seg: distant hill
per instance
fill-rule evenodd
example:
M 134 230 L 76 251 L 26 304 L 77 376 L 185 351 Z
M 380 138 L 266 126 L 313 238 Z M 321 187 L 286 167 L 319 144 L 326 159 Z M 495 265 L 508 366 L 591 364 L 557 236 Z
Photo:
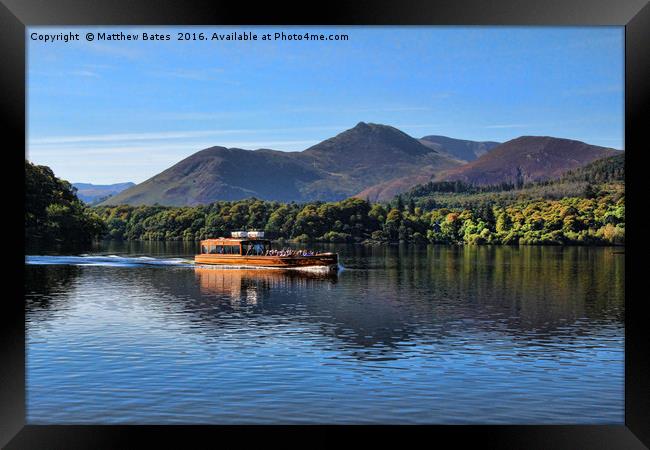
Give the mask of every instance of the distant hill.
M 286 152 L 264 149 L 254 151 L 221 147 L 212 147 L 196 153 L 146 181 L 104 201 L 102 205 L 128 204 L 195 205 L 221 200 L 235 200 L 252 197 L 266 200 L 289 201 L 337 201 L 351 196 L 373 185 L 392 179 L 426 172 L 428 179 L 433 174 L 459 166 L 459 162 L 422 144 L 416 139 L 393 127 L 361 122 L 356 126 L 301 152 Z
M 581 167 L 597 159 L 615 154 L 615 150 L 565 139 L 525 136 L 504 143 L 467 141 L 440 136 L 428 136 L 418 140 L 391 126 L 360 122 L 356 126 L 300 152 L 283 152 L 269 149 L 249 150 L 235 148 L 213 147 L 199 151 L 162 172 L 103 201 L 102 205 L 130 204 L 135 205 L 170 205 L 175 206 L 205 204 L 220 200 L 238 200 L 251 197 L 281 202 L 336 201 L 353 196 L 374 201 L 387 201 L 419 184 L 442 180 L 459 180 L 475 184 L 522 183 L 558 177 L 569 170 Z M 470 163 L 463 163 L 460 158 L 475 158 Z
M 583 166 L 595 160 L 618 154 L 615 149 L 590 145 L 580 141 L 550 137 L 534 136 L 524 136 L 506 142 L 496 147 L 476 160 L 436 176 L 436 180 L 458 180 L 474 184 L 496 184 L 504 182 L 513 183 L 525 183 L 542 180 L 557 178 L 566 172 Z
M 499 142 L 489 141 L 474 141 L 458 139 L 436 135 L 423 136 L 419 141 L 424 145 L 436 150 L 441 153 L 464 162 L 469 162 L 477 159 L 499 145 Z
M 496 147 L 500 143 L 489 141 L 481 142 L 451 138 L 446 136 L 430 135 L 417 140 L 423 145 L 433 150 L 442 157 L 446 157 L 460 165 L 473 160 Z M 434 168 L 423 166 L 405 176 L 391 178 L 369 187 L 354 196 L 372 201 L 388 201 L 396 195 L 406 191 L 417 185 L 429 182 L 433 176 L 441 172 L 438 167 Z
M 135 185 L 135 183 L 129 182 L 122 183 L 119 183 L 107 185 L 97 185 L 89 183 L 74 183 L 71 185 L 77 189 L 77 197 L 85 203 L 92 203 L 106 197 L 115 195 Z
M 413 202 L 426 210 L 437 208 L 478 208 L 482 205 L 494 203 L 504 205 L 530 200 L 534 201 L 542 199 L 556 200 L 568 197 L 586 197 L 591 198 L 596 195 L 605 195 L 609 194 L 624 195 L 625 163 L 625 152 L 619 151 L 615 155 L 599 159 L 579 168 L 568 171 L 558 178 L 528 183 L 518 188 L 512 183 L 503 183 L 488 185 L 471 184 L 459 180 L 449 181 L 433 181 L 419 185 L 400 195 L 402 202 Z M 396 204 L 399 198 L 395 197 L 390 203 Z
M 269 200 L 288 201 L 301 199 L 300 186 L 321 179 L 322 175 L 320 171 L 309 166 L 296 158 L 290 153 L 264 149 L 253 151 L 234 148 L 212 147 L 192 155 L 153 177 L 101 203 L 106 205 L 117 204 L 149 205 L 156 204 L 177 206 L 203 204 L 219 200 L 235 200 L 252 197 Z
M 320 143 L 300 153 L 300 158 L 329 174 L 325 179 L 307 187 L 310 199 L 324 199 L 326 192 L 335 192 L 341 196 L 337 199 L 348 197 L 358 193 L 371 186 L 392 180 L 424 174 L 428 177 L 447 169 L 459 166 L 459 162 L 446 156 L 431 148 L 423 145 L 416 139 L 393 127 L 389 126 L 361 122 L 354 127 Z

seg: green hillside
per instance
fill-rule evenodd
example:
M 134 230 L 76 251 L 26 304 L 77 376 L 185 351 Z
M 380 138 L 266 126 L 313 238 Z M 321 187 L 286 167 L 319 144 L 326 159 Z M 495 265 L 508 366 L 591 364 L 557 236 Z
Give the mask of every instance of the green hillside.
M 417 186 L 400 196 L 402 201 L 411 202 L 425 209 L 432 209 L 444 207 L 453 208 L 470 208 L 489 202 L 501 205 L 505 205 L 528 200 L 557 200 L 567 197 L 594 197 L 603 194 L 611 193 L 616 194 L 624 193 L 624 167 L 625 155 L 623 151 L 619 154 L 594 161 L 583 167 L 569 171 L 557 179 L 528 183 L 520 185 L 513 183 L 506 182 L 490 185 L 477 185 L 458 180 L 452 181 L 431 182 Z M 394 197 L 393 204 L 398 200 Z

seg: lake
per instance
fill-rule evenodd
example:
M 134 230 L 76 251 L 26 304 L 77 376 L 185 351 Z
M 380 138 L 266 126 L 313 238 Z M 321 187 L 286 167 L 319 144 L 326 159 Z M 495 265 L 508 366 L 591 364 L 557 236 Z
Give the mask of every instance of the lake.
M 334 275 L 273 270 L 198 269 L 188 263 L 199 246 L 186 243 L 105 242 L 79 255 L 30 250 L 26 259 L 26 395 L 28 424 L 314 424 L 624 424 L 624 256 L 619 248 L 593 247 L 399 246 L 377 247 L 314 244 L 313 248 L 337 251 L 344 268 Z

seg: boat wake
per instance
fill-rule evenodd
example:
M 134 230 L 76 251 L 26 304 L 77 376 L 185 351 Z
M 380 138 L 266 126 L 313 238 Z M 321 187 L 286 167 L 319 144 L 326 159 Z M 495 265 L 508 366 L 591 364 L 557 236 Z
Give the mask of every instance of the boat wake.
M 127 257 L 115 255 L 89 255 L 69 256 L 47 255 L 27 255 L 24 262 L 29 265 L 65 265 L 88 266 L 123 267 L 156 266 L 194 267 L 194 261 L 189 259 L 179 258 L 154 258 L 146 256 L 132 257 Z
M 341 272 L 344 268 L 341 264 L 336 268 L 333 269 L 328 266 L 318 266 L 283 268 L 278 268 L 242 265 L 214 265 L 196 264 L 192 259 L 178 258 L 156 258 L 145 256 L 129 257 L 114 255 L 89 255 L 88 254 L 75 256 L 45 255 L 27 255 L 24 262 L 29 265 L 64 265 L 87 266 L 122 267 L 157 266 L 180 267 L 221 270 L 286 270 L 302 272 L 321 273 Z

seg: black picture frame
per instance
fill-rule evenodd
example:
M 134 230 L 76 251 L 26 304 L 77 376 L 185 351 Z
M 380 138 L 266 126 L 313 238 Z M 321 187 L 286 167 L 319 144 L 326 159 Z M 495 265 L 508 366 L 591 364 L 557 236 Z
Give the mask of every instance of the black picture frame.
M 39 25 L 318 25 L 569 25 L 573 26 L 614 25 L 625 26 L 625 129 L 627 212 L 625 262 L 626 267 L 625 342 L 625 426 L 428 426 L 406 427 L 375 426 L 351 427 L 303 426 L 299 430 L 313 432 L 319 444 L 339 445 L 352 433 L 384 443 L 406 444 L 413 438 L 422 438 L 425 444 L 437 444 L 442 439 L 454 441 L 454 445 L 473 444 L 490 448 L 575 449 L 634 449 L 650 447 L 650 386 L 648 372 L 648 335 L 642 308 L 646 298 L 632 292 L 642 292 L 643 249 L 639 244 L 641 202 L 643 198 L 643 152 L 648 150 L 646 137 L 650 116 L 650 4 L 645 0 L 610 1 L 571 0 L 502 0 L 495 2 L 475 0 L 415 2 L 410 0 L 309 3 L 285 6 L 274 3 L 219 2 L 152 0 L 123 1 L 93 0 L 0 0 L 0 79 L 2 83 L 2 126 L 13 145 L 6 148 L 4 154 L 7 173 L 22 174 L 24 156 L 16 150 L 25 146 L 25 27 Z M 135 441 L 190 447 L 186 442 L 200 439 L 212 446 L 224 443 L 224 435 L 243 443 L 261 435 L 285 443 L 301 443 L 287 427 L 151 426 L 43 426 L 25 425 L 25 320 L 23 284 L 24 259 L 23 196 L 9 188 L 10 213 L 4 219 L 12 226 L 8 233 L 14 250 L 4 258 L 7 263 L 5 273 L 13 282 L 2 297 L 2 359 L 0 363 L 0 445 L 9 449 L 30 448 L 132 448 Z M 14 182 L 23 185 L 22 177 L 18 176 Z

